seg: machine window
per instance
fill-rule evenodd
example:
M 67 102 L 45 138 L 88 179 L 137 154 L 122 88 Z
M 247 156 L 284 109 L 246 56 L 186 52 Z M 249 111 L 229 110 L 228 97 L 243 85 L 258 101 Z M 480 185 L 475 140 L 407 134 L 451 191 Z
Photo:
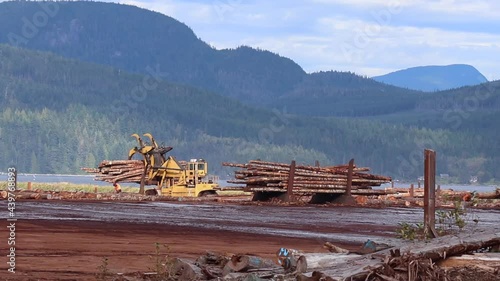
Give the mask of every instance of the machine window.
M 198 164 L 198 170 L 204 170 L 205 167 L 203 166 L 206 164 Z

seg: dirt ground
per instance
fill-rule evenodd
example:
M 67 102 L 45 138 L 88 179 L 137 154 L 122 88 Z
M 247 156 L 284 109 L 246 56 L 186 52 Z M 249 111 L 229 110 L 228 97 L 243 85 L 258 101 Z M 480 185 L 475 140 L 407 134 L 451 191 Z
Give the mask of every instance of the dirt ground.
M 422 216 L 421 209 L 401 208 L 363 208 L 300 206 L 296 207 L 243 205 L 214 203 L 115 202 L 32 201 L 16 201 L 16 216 L 20 217 L 16 224 L 16 274 L 7 272 L 8 236 L 6 211 L 0 214 L 0 251 L 4 257 L 0 265 L 0 280 L 94 280 L 99 266 L 103 264 L 103 259 L 108 258 L 108 269 L 113 273 L 152 272 L 155 265 L 151 257 L 155 251 L 155 243 L 167 245 L 161 252 L 174 257 L 195 259 L 208 251 L 231 254 L 246 253 L 273 259 L 279 248 L 284 247 L 309 252 L 327 252 L 322 246 L 327 241 L 351 250 L 358 249 L 366 239 L 394 237 L 397 223 L 401 221 L 418 221 Z M 497 225 L 500 211 L 477 211 L 483 225 Z M 0 208 L 7 210 L 6 204 L 1 203 Z
M 249 253 L 273 259 L 277 250 L 281 247 L 295 248 L 307 251 L 322 251 L 321 245 L 317 240 L 225 231 L 210 230 L 168 225 L 80 221 L 76 222 L 46 220 L 44 221 L 18 221 L 16 227 L 17 238 L 16 243 L 16 274 L 8 273 L 6 263 L 2 263 L 0 274 L 0 280 L 95 280 L 94 274 L 98 272 L 97 268 L 102 262 L 103 258 L 108 258 L 110 271 L 118 273 L 122 272 L 151 271 L 154 265 L 150 257 L 155 251 L 155 243 L 161 243 L 169 246 L 162 251 L 176 257 L 197 258 L 208 250 L 216 251 L 224 253 Z M 1 228 L 5 229 L 6 223 L 2 221 Z M 4 254 L 7 249 L 4 245 L 1 250 Z M 2 236 L 6 239 L 5 231 Z

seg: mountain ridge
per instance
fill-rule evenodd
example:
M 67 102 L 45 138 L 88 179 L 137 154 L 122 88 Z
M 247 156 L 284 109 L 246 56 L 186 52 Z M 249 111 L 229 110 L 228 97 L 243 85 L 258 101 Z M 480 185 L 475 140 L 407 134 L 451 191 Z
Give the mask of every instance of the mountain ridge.
M 372 77 L 374 80 L 391 85 L 404 88 L 429 92 L 436 91 L 440 91 L 458 88 L 466 86 L 472 86 L 487 82 L 488 82 L 485 76 L 478 71 L 475 67 L 465 64 L 452 64 L 450 65 L 439 65 L 417 66 L 392 72 L 384 75 Z

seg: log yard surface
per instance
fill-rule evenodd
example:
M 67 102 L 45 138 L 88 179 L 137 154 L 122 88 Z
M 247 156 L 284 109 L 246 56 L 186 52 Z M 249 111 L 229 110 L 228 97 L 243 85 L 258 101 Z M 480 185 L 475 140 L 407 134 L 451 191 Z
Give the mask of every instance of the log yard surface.
M 27 200 L 18 202 L 16 212 L 18 219 L 16 226 L 16 275 L 8 273 L 4 262 L 0 274 L 1 280 L 93 280 L 105 258 L 110 272 L 117 273 L 145 272 L 154 271 L 154 262 L 155 242 L 168 246 L 160 250 L 171 256 L 194 259 L 210 251 L 226 254 L 249 254 L 271 259 L 276 259 L 276 253 L 281 247 L 314 253 L 326 253 L 324 242 L 330 242 L 347 249 L 357 249 L 368 239 L 383 241 L 395 240 L 395 230 L 399 222 L 419 222 L 423 215 L 421 208 L 366 208 L 339 206 L 291 206 L 249 205 L 232 203 L 182 202 L 125 202 L 41 201 Z M 482 227 L 499 228 L 500 210 L 473 210 Z M 4 254 L 8 250 L 7 243 L 2 243 L 0 249 Z M 0 227 L 5 228 L 7 223 L 4 215 Z

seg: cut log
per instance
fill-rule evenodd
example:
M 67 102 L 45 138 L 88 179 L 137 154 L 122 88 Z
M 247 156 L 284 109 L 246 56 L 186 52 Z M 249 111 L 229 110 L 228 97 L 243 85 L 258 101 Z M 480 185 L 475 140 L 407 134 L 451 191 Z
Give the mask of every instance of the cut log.
M 438 264 L 439 266 L 447 268 L 454 267 L 474 266 L 479 267 L 483 267 L 481 268 L 487 267 L 491 269 L 500 268 L 500 253 L 473 253 L 475 254 L 470 254 L 458 256 L 451 257 L 441 261 Z
M 172 270 L 176 277 L 176 280 L 183 281 L 199 280 L 203 279 L 203 275 L 201 269 L 194 264 L 187 260 L 178 258 L 175 258 L 171 260 L 171 262 Z
M 343 264 L 350 260 L 358 259 L 361 256 L 357 254 L 333 253 L 307 253 L 302 255 L 307 262 L 307 270 L 314 269 L 321 269 L 333 267 L 338 265 Z
M 276 268 L 278 267 L 272 260 L 264 259 L 260 257 L 248 255 L 234 255 L 228 263 L 224 266 L 223 275 L 233 272 L 247 272 L 250 270 L 266 268 Z
M 329 242 L 325 242 L 324 244 L 324 248 L 328 249 L 329 252 L 334 253 L 348 254 L 349 252 L 349 250 L 339 247 Z

